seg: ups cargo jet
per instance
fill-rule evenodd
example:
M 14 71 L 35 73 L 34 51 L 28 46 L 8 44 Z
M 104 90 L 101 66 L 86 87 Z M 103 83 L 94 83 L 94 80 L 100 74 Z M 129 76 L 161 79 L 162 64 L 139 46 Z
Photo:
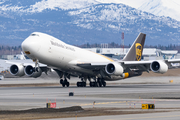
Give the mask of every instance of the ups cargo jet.
M 176 63 L 180 62 L 180 59 L 161 60 L 149 61 L 141 61 L 141 60 L 146 34 L 140 33 L 136 40 L 135 40 L 133 44 L 126 55 L 122 60 L 114 60 L 105 56 L 86 50 L 67 44 L 58 39 L 46 34 L 38 32 L 34 32 L 27 38 L 22 42 L 21 46 L 23 51 L 28 57 L 35 62 L 30 64 L 23 62 L 25 63 L 19 63 L 11 62 L 10 72 L 12 75 L 19 76 L 27 75 L 27 76 L 36 78 L 41 76 L 42 72 L 46 72 L 50 69 L 54 69 L 60 77 L 60 83 L 63 87 L 67 86 L 68 88 L 70 84 L 68 80 L 70 80 L 71 76 L 75 76 L 81 78 L 81 81 L 77 82 L 77 87 L 86 87 L 86 82 L 88 79 L 90 83 L 90 87 L 97 87 L 106 86 L 106 81 L 110 81 L 119 80 L 131 77 L 140 76 L 144 72 L 149 72 L 150 70 L 157 73 L 163 73 L 167 72 L 169 66 L 170 68 L 172 63 Z

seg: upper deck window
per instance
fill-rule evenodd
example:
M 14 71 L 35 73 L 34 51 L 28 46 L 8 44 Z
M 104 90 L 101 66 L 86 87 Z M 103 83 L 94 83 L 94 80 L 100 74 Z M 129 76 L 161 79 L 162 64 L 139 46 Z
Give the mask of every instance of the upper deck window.
M 38 34 L 34 34 L 34 33 L 29 36 L 40 36 Z

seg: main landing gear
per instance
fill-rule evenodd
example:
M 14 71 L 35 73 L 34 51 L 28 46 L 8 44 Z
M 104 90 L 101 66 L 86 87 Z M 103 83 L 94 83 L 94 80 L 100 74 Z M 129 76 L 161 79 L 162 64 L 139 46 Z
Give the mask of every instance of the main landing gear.
M 70 83 L 68 82 L 66 78 L 63 80 L 62 78 L 60 81 L 60 85 L 61 83 L 64 88 L 66 86 L 69 87 Z
M 94 82 L 90 82 L 90 87 L 103 87 L 101 86 L 106 87 L 106 83 L 103 78 L 98 78 L 96 82 L 96 79 Z
M 101 86 L 106 87 L 106 83 L 103 78 L 98 78 L 96 81 L 96 79 L 92 82 L 89 78 L 90 84 L 89 82 L 90 87 L 103 87 Z M 77 87 L 86 87 L 86 79 L 85 81 L 82 79 L 81 78 L 81 82 L 77 82 Z
M 77 87 L 86 87 L 86 82 L 77 82 Z
M 85 81 L 82 77 L 81 79 L 81 82 L 77 82 L 77 87 L 86 87 L 86 78 Z

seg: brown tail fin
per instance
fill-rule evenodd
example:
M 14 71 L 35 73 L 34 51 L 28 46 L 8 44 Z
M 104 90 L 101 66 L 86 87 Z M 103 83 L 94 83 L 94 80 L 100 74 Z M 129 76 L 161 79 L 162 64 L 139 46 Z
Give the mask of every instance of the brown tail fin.
M 146 36 L 146 34 L 142 33 L 140 33 L 138 37 L 136 39 L 126 55 L 123 59 L 123 61 L 140 61 L 141 59 L 144 45 Z

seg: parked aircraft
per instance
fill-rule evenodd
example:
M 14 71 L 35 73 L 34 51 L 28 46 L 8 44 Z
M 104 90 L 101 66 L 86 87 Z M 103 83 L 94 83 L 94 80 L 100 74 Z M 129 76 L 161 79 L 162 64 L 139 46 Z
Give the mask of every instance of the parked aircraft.
M 171 63 L 171 68 L 179 68 L 180 67 L 180 63 Z M 168 58 L 171 59 L 175 59 L 175 55 L 174 54 L 170 57 L 172 58 Z M 163 55 L 163 59 L 168 59 L 165 55 Z
M 68 80 L 70 80 L 71 76 L 75 76 L 81 78 L 81 81 L 77 82 L 77 87 L 86 87 L 86 81 L 89 80 L 91 87 L 102 86 L 106 87 L 106 81 L 120 80 L 131 77 L 140 76 L 144 71 L 149 72 L 150 70 L 157 73 L 163 73 L 167 72 L 168 68 L 171 64 L 170 63 L 180 62 L 180 59 L 163 60 L 147 61 L 141 61 L 141 60 L 146 34 L 140 33 L 139 35 L 132 45 L 125 57 L 121 60 L 114 60 L 105 56 L 86 50 L 67 44 L 56 38 L 46 34 L 38 32 L 34 32 L 27 38 L 22 42 L 21 46 L 23 51 L 28 57 L 34 61 L 34 64 L 20 63 L 11 62 L 10 72 L 12 75 L 21 76 L 26 75 L 30 77 L 40 77 L 42 72 L 47 72 L 50 68 L 56 71 L 60 78 L 60 83 L 63 87 L 67 86 L 68 88 L 70 84 Z

